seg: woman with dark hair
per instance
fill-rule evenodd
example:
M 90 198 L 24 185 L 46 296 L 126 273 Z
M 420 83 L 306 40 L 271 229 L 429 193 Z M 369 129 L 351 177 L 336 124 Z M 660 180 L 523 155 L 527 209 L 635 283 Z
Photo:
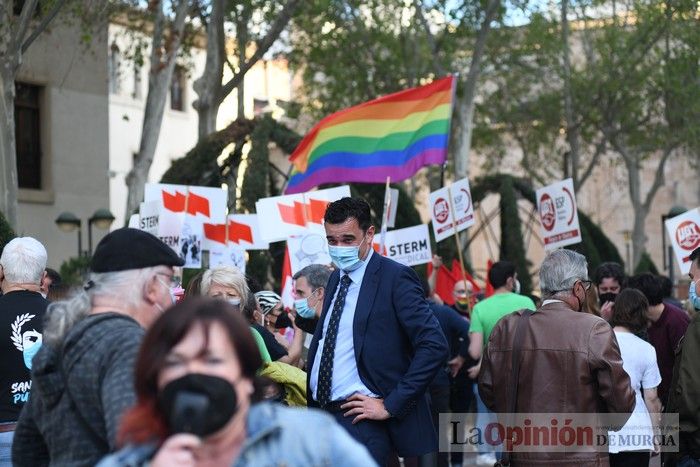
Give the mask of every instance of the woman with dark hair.
M 630 418 L 620 431 L 609 433 L 609 439 L 638 439 L 642 441 L 639 445 L 635 445 L 632 450 L 623 450 L 619 443 L 610 442 L 610 467 L 629 466 L 649 466 L 650 452 L 658 451 L 658 447 L 651 441 L 657 430 L 661 411 L 661 403 L 657 393 L 657 388 L 661 381 L 661 376 L 658 368 L 655 349 L 652 345 L 637 336 L 645 330 L 648 324 L 646 316 L 648 301 L 640 291 L 635 289 L 624 289 L 615 297 L 610 324 L 614 330 L 620 349 L 624 369 L 630 377 L 630 382 L 636 397 L 636 406 Z
M 247 324 L 227 303 L 219 300 L 186 299 L 164 313 L 147 332 L 142 344 L 135 368 L 137 404 L 124 416 L 120 430 L 120 440 L 126 447 L 102 460 L 99 466 L 148 466 L 154 467 L 178 465 L 196 466 L 319 465 L 375 465 L 366 449 L 354 440 L 329 416 L 319 411 L 292 409 L 266 402 L 253 404 L 255 375 L 262 363 L 258 349 Z

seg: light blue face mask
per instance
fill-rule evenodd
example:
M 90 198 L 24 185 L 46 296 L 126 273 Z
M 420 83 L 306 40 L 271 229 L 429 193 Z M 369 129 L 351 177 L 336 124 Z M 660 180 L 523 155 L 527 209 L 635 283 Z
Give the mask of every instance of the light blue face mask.
M 42 344 L 41 340 L 39 340 L 34 342 L 30 345 L 25 344 L 23 347 L 23 357 L 25 365 L 30 371 L 32 367 L 32 361 L 34 357 L 38 352 Z
M 359 257 L 360 248 L 366 237 L 365 237 L 359 245 L 355 246 L 335 246 L 329 245 L 329 254 L 335 266 L 339 269 L 346 272 L 357 270 L 361 266 L 362 261 Z
M 310 307 L 308 303 L 308 297 L 306 297 L 301 299 L 295 300 L 294 305 L 296 311 L 299 316 L 306 319 L 310 319 L 315 317 L 315 309 Z M 317 291 L 313 291 L 311 295 L 312 296 Z
M 689 300 L 694 308 L 700 310 L 700 294 L 698 293 L 700 290 L 700 280 L 694 282 L 691 282 L 689 288 Z

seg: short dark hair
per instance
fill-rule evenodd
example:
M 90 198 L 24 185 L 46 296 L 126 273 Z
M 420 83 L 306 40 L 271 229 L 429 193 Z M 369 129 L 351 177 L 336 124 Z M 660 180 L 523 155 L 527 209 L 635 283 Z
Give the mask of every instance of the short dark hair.
M 691 262 L 696 260 L 700 258 L 700 247 L 699 247 L 694 250 L 693 250 L 689 256 L 689 259 Z
M 629 329 L 631 332 L 636 334 L 646 329 L 647 323 L 646 313 L 649 303 L 644 294 L 638 290 L 631 287 L 620 292 L 615 299 L 613 307 L 613 313 L 610 322 L 610 326 L 623 326 Z
M 516 271 L 514 263 L 504 260 L 503 261 L 499 261 L 493 264 L 488 274 L 488 278 L 490 283 L 494 288 L 498 288 L 504 286 L 507 280 L 515 275 Z
M 662 303 L 663 299 L 663 288 L 661 282 L 658 277 L 650 273 L 642 273 L 630 278 L 628 282 L 628 287 L 631 288 L 637 289 L 643 293 L 651 306 L 654 306 Z
M 45 268 L 45 271 L 47 276 L 52 282 L 51 286 L 57 286 L 62 284 L 62 279 L 60 273 L 55 270 L 56 269 L 49 268 Z
M 331 270 L 327 266 L 318 264 L 311 264 L 298 271 L 293 277 L 295 281 L 301 277 L 304 277 L 313 291 L 321 287 L 326 287 L 331 274 Z
M 340 224 L 351 218 L 356 219 L 360 228 L 365 231 L 372 225 L 371 218 L 371 212 L 369 204 L 363 199 L 359 198 L 345 197 L 331 203 L 327 206 L 324 218 L 324 222 L 332 224 Z
M 662 288 L 662 296 L 665 298 L 672 297 L 673 293 L 673 283 L 670 278 L 664 275 L 657 275 L 658 278 L 661 284 Z
M 617 281 L 622 288 L 624 285 L 626 276 L 625 275 L 624 270 L 621 265 L 615 262 L 604 262 L 597 267 L 593 275 L 593 279 L 596 285 L 596 286 L 600 285 L 605 278 L 611 278 Z

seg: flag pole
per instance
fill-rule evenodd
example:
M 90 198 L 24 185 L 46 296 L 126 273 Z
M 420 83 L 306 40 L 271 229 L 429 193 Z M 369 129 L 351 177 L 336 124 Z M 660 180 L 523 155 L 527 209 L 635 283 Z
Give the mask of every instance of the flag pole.
M 390 189 L 390 176 L 387 176 L 386 180 L 382 219 L 380 235 L 380 240 L 379 253 L 383 256 L 384 249 L 385 243 L 385 238 L 388 226 L 388 220 L 391 200 Z
M 463 256 L 461 248 L 461 244 L 459 232 L 457 226 L 457 220 L 452 199 L 451 187 L 448 187 L 448 194 L 449 202 L 453 223 L 454 230 L 454 234 L 460 266 L 462 278 L 464 282 L 465 286 L 465 290 L 467 290 L 467 280 L 466 276 Z M 471 308 L 469 304 L 467 306 L 468 315 L 471 313 Z

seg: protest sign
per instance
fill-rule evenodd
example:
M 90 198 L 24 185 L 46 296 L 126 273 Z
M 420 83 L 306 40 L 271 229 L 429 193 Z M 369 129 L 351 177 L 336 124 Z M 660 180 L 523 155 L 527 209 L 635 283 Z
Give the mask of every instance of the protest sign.
M 331 264 L 331 259 L 328 253 L 327 241 L 323 234 L 316 232 L 307 231 L 304 235 L 296 235 L 288 238 L 287 243 L 289 254 L 291 273 L 292 275 L 310 264 L 319 264 L 326 265 Z
M 454 211 L 455 220 L 454 221 L 457 227 L 457 231 L 461 232 L 475 223 L 472 199 L 471 196 L 469 182 L 467 178 L 465 178 L 455 182 L 449 187 L 450 189 L 451 200 Z
M 412 266 L 431 262 L 432 255 L 428 227 L 424 224 L 415 226 L 386 232 L 384 248 L 384 256 L 385 256 L 407 266 Z M 375 246 L 379 245 L 375 235 Z
M 206 222 L 223 224 L 226 218 L 227 210 L 227 192 L 221 188 L 209 187 L 147 183 L 145 187 L 144 202 L 157 201 L 161 212 L 167 211 L 175 213 L 182 213 L 186 212 L 196 218 Z
M 442 241 L 455 233 L 449 189 L 447 186 L 430 193 L 429 200 L 429 205 L 431 216 L 433 230 L 436 242 Z
M 197 269 L 201 268 L 201 258 L 203 233 L 202 222 L 194 216 L 190 215 L 185 215 L 184 220 L 178 242 L 178 250 L 175 252 L 185 261 L 184 268 L 190 268 Z
M 568 178 L 537 190 L 536 197 L 541 226 L 542 239 L 546 250 L 554 249 L 582 242 L 572 178 Z
M 258 216 L 261 238 L 267 242 L 285 240 L 289 237 L 297 235 L 305 235 L 308 230 L 323 233 L 323 218 L 327 205 L 331 202 L 350 195 L 349 185 L 300 194 L 287 195 L 260 199 L 256 203 L 256 211 Z
M 700 247 L 700 208 L 696 208 L 688 211 L 682 214 L 666 220 L 665 225 L 675 253 L 682 274 L 685 275 L 689 272 L 691 263 L 689 256 L 695 249 Z
M 141 202 L 139 213 L 140 219 L 138 228 L 158 237 L 159 229 L 159 220 L 160 206 L 158 201 Z
M 244 274 L 246 265 L 245 256 L 245 251 L 240 246 L 233 244 L 224 245 L 222 244 L 215 244 L 209 251 L 209 267 L 211 268 L 222 265 L 233 266 L 239 268 Z

